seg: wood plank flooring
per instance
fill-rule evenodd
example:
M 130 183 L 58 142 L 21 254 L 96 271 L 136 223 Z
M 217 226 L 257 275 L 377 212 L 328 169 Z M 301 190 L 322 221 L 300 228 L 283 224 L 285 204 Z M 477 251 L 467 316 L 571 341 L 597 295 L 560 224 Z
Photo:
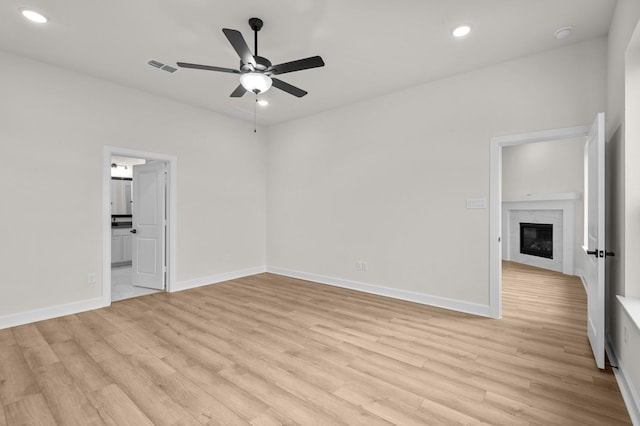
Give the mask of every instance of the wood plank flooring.
M 114 303 L 111 307 L 0 331 L 0 426 L 29 424 L 46 425 L 342 425 L 618 425 L 631 424 L 610 367 L 603 371 L 596 369 L 586 335 L 586 299 L 581 283 L 574 277 L 507 262 L 503 270 L 503 320 L 493 320 L 269 274 L 260 275 L 173 294 L 160 293 Z

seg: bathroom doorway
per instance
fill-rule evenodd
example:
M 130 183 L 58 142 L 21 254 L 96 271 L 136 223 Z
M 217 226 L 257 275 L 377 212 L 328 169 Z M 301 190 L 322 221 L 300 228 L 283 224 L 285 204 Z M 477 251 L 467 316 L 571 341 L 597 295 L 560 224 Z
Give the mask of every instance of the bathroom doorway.
M 109 211 L 104 222 L 103 294 L 112 302 L 162 291 L 170 291 L 171 282 L 175 282 L 175 250 L 173 233 L 175 220 L 175 176 L 176 162 L 175 157 L 111 147 L 105 147 L 104 156 L 106 170 L 103 176 L 103 198 Z

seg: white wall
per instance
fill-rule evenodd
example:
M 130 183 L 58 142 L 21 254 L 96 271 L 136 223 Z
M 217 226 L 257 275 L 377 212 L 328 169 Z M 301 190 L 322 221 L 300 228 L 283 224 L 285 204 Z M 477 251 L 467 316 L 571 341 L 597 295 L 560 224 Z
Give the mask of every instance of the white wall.
M 88 300 L 101 296 L 102 258 L 102 146 L 107 145 L 177 156 L 178 166 L 178 282 L 265 265 L 265 137 L 263 132 L 254 135 L 250 124 L 34 61 L 0 51 L 0 157 L 4 160 L 0 172 L 0 191 L 2 198 L 0 233 L 3 242 L 0 246 L 0 316 Z M 89 272 L 96 272 L 99 281 L 94 285 L 86 284 Z
M 528 194 L 566 193 L 571 192 L 584 193 L 584 138 L 534 143 L 502 147 L 502 192 L 503 198 L 512 198 L 523 197 Z M 575 204 L 575 238 L 574 245 L 576 252 L 574 263 L 578 269 L 582 268 L 578 251 L 583 243 L 584 225 L 583 196 Z
M 529 194 L 540 194 L 558 192 L 584 192 L 584 138 L 574 139 L 534 143 L 504 147 L 502 152 L 503 160 L 503 168 L 502 193 L 503 197 L 520 197 Z
M 611 23 L 608 38 L 607 77 L 607 139 L 609 140 L 613 134 L 622 122 L 624 114 L 625 84 L 625 55 L 629 42 L 638 22 L 638 17 L 640 14 L 640 3 L 636 0 L 617 0 L 616 8 Z
M 629 236 L 640 235 L 640 190 L 640 168 L 636 166 L 640 155 L 640 51 L 640 47 L 628 49 L 626 55 L 625 94 L 625 117 L 623 123 L 625 139 L 625 164 L 629 166 L 625 168 L 625 233 Z M 626 264 L 625 283 L 625 295 L 640 298 L 640 262 L 631 261 Z M 640 240 L 632 237 L 625 240 L 625 250 L 629 259 L 638 259 L 640 255 Z M 640 40 L 640 24 L 635 32 L 635 38 Z
M 470 197 L 489 198 L 489 143 L 492 136 L 587 124 L 605 107 L 606 57 L 606 39 L 597 39 L 457 76 L 271 128 L 268 155 L 268 264 L 273 267 L 364 283 L 467 303 L 487 306 L 489 299 L 488 209 L 466 210 L 464 201 Z M 355 271 L 356 260 L 368 260 L 369 271 Z
M 608 96 L 607 111 L 608 115 L 607 166 L 608 189 L 607 234 L 607 249 L 615 252 L 617 256 L 607 259 L 607 335 L 610 347 L 617 356 L 619 365 L 630 390 L 627 396 L 635 394 L 635 420 L 640 422 L 640 363 L 638 355 L 640 348 L 640 330 L 633 324 L 616 299 L 616 295 L 640 298 L 640 268 L 637 260 L 640 256 L 640 241 L 635 237 L 640 231 L 640 194 L 637 189 L 640 185 L 640 176 L 637 170 L 640 130 L 637 119 L 640 108 L 639 92 L 640 88 L 640 54 L 632 49 L 627 53 L 632 37 L 636 43 L 640 41 L 638 26 L 640 19 L 640 3 L 636 0 L 618 0 L 608 39 Z

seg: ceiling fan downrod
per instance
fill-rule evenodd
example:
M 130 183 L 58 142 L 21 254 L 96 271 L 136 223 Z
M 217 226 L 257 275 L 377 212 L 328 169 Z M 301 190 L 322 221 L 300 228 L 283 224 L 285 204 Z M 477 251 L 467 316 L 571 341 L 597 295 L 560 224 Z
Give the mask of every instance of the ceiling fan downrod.
M 249 24 L 250 26 L 254 32 L 254 45 L 255 47 L 254 52 L 254 56 L 258 57 L 258 33 L 261 29 L 263 26 L 263 22 L 261 19 L 253 17 L 249 19 Z

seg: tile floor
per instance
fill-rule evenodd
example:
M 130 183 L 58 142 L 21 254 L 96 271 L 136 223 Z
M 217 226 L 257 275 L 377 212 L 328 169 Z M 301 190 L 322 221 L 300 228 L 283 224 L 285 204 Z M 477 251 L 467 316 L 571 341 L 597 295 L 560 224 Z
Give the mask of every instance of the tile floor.
M 112 301 L 115 301 L 127 299 L 139 296 L 158 292 L 158 290 L 132 286 L 132 269 L 131 264 L 127 266 L 112 267 L 111 274 L 111 287 L 112 285 L 111 295 Z

